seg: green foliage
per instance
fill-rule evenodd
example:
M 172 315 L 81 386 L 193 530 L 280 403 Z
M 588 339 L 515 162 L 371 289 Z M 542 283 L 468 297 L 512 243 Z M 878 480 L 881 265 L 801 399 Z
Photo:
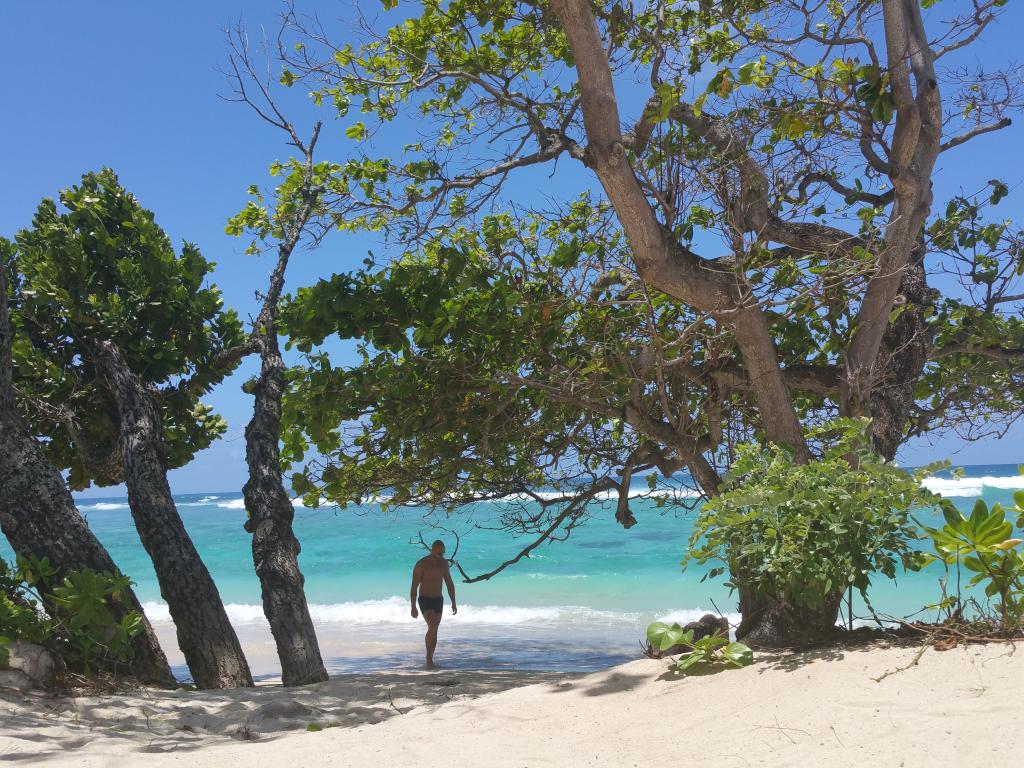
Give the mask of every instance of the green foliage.
M 0 669 L 7 666 L 9 653 L 6 646 L 17 640 L 40 644 L 44 642 L 50 637 L 52 630 L 52 622 L 43 615 L 21 568 L 13 568 L 0 558 Z
M 121 466 L 117 451 L 116 409 L 94 363 L 98 343 L 114 341 L 143 385 L 159 392 L 154 402 L 163 421 L 168 467 L 179 467 L 224 432 L 226 424 L 198 399 L 233 369 L 218 362 L 218 354 L 242 341 L 242 328 L 235 311 L 223 309 L 220 290 L 205 283 L 213 267 L 192 244 L 184 243 L 179 256 L 151 213 L 120 185 L 113 170 L 85 174 L 80 185 L 61 191 L 60 206 L 49 198 L 40 204 L 30 227 L 18 233 L 13 243 L 2 243 L 4 268 L 10 269 L 12 323 L 15 329 L 14 374 L 24 416 L 35 432 L 46 437 L 50 459 L 68 473 L 72 488 L 121 482 Z M 176 386 L 187 379 L 190 387 Z
M 985 597 L 997 599 L 996 606 L 1003 629 L 1020 628 L 1024 622 L 1024 560 L 1019 549 L 1024 540 L 1013 536 L 1014 522 L 1007 518 L 1008 510 L 1017 515 L 1016 523 L 1019 528 L 1024 521 L 1024 490 L 1014 493 L 1015 507 L 1010 511 L 997 502 L 990 510 L 984 499 L 977 500 L 969 517 L 965 516 L 947 501 L 941 506 L 946 523 L 940 528 L 922 526 L 930 537 L 937 553 L 937 559 L 948 565 L 962 566 L 974 574 L 966 586 L 983 585 Z
M 683 563 L 719 561 L 724 565 L 711 569 L 705 578 L 719 576 L 727 570 L 729 587 L 749 589 L 760 598 L 816 610 L 852 586 L 864 596 L 876 573 L 895 579 L 898 567 L 916 571 L 923 561 L 914 544 L 919 535 L 910 514 L 913 509 L 937 505 L 938 498 L 920 487 L 921 473 L 911 474 L 881 460 L 870 448 L 866 421 L 838 419 L 815 430 L 810 437 L 825 440 L 820 458 L 807 464 L 796 464 L 788 451 L 778 446 L 743 445 L 719 495 L 702 508 L 691 539 L 691 550 Z
M 288 412 L 285 458 L 298 463 L 310 448 L 331 458 L 328 468 L 297 471 L 292 483 L 313 502 L 322 491 L 341 502 L 387 491 L 391 500 L 440 504 L 566 483 L 550 457 L 558 452 L 604 478 L 638 452 L 674 463 L 688 445 L 717 465 L 727 451 L 722 424 L 741 424 L 742 440 L 763 437 L 758 410 L 742 380 L 743 361 L 726 322 L 708 318 L 670 297 L 646 289 L 613 211 L 572 195 L 519 196 L 505 183 L 520 176 L 529 184 L 576 158 L 587 142 L 580 117 L 580 91 L 564 30 L 549 5 L 493 0 L 426 0 L 397 14 L 383 13 L 361 46 L 326 39 L 297 20 L 286 29 L 285 77 L 315 84 L 311 97 L 351 138 L 347 161 L 324 165 L 318 178 L 339 228 L 378 231 L 423 252 L 403 255 L 391 268 L 337 275 L 293 296 L 285 315 L 295 346 L 312 354 L 309 370 L 292 372 Z M 780 15 L 777 3 L 752 0 L 716 4 L 675 1 L 656 4 L 592 4 L 616 82 L 644 83 L 636 98 L 619 99 L 626 159 L 647 191 L 652 211 L 705 266 L 716 268 L 720 241 L 735 243 L 735 215 L 720 193 L 722 168 L 764 167 L 771 216 L 802 230 L 816 216 L 852 248 L 794 248 L 752 237 L 727 258 L 761 302 L 801 420 L 814 424 L 836 409 L 844 359 L 861 305 L 864 276 L 874 273 L 892 201 L 891 179 L 877 169 L 892 145 L 894 106 L 889 73 L 851 46 L 834 44 L 858 18 L 859 8 L 832 1 Z M 916 426 L 945 427 L 1015 418 L 1024 406 L 1016 364 L 953 351 L 929 358 L 924 375 L 913 374 Z M 912 297 L 890 319 L 919 322 L 910 348 L 934 335 L 957 345 L 1018 348 L 993 302 L 972 311 Z M 399 120 L 415 120 L 421 130 L 402 150 L 380 158 L 366 139 Z M 340 370 L 318 346 L 332 334 L 358 341 L 361 364 Z M 728 152 L 683 117 L 691 110 L 737 132 Z M 274 224 L 258 200 L 228 226 L 263 232 Z M 1013 229 L 1004 227 L 1003 245 L 992 255 L 1001 267 L 1020 261 L 1005 245 Z M 880 14 L 872 15 L 866 35 L 882 37 Z M 707 74 L 707 87 L 693 95 L 695 74 Z M 294 174 L 295 166 L 275 164 L 271 174 Z M 992 202 L 1006 194 L 1006 186 L 992 185 Z M 911 426 L 898 425 L 898 443 Z
M 552 222 L 534 219 L 527 239 L 509 215 L 487 216 L 478 230 L 459 229 L 382 269 L 372 266 L 301 289 L 283 305 L 281 319 L 292 345 L 312 355 L 309 369 L 293 371 L 285 408 L 284 458 L 298 463 L 310 447 L 332 459 L 326 472 L 313 467 L 292 476 L 293 487 L 314 503 L 320 494 L 342 503 L 386 493 L 390 504 L 413 502 L 435 504 L 521 492 L 524 487 L 566 487 L 635 449 L 638 438 L 618 420 L 607 419 L 607 430 L 587 429 L 586 401 L 601 401 L 609 409 L 629 391 L 628 358 L 640 353 L 651 318 L 629 306 L 592 302 L 572 289 L 571 281 L 585 260 L 593 271 L 622 247 L 616 238 L 590 237 L 601 209 L 581 199 L 568 214 Z M 358 341 L 361 363 L 349 369 L 336 367 L 316 347 L 332 334 Z M 692 316 L 658 294 L 653 319 L 669 336 L 692 320 Z M 523 258 L 504 262 L 492 255 L 520 244 Z M 524 386 L 509 377 L 528 373 L 536 386 Z M 573 382 L 574 399 L 561 396 L 567 382 Z M 640 286 L 633 286 L 636 301 L 644 298 Z M 617 278 L 605 291 L 616 290 L 623 278 Z M 570 460 L 559 468 L 557 452 Z
M 681 646 L 687 649 L 674 663 L 676 671 L 685 672 L 698 665 L 712 666 L 721 665 L 744 667 L 753 663 L 753 651 L 743 643 L 731 642 L 727 638 L 717 634 L 708 635 L 695 640 L 693 630 L 684 630 L 678 623 L 668 624 L 661 622 L 654 622 L 648 626 L 646 635 L 651 647 L 662 652 Z
M 8 656 L 6 646 L 15 640 L 46 645 L 61 656 L 69 668 L 81 670 L 90 675 L 99 664 L 108 666 L 129 660 L 132 656 L 131 639 L 142 630 L 142 615 L 135 611 L 125 612 L 121 620 L 116 620 L 110 604 L 121 602 L 131 580 L 118 572 L 105 573 L 83 570 L 69 574 L 43 597 L 43 584 L 53 583 L 55 573 L 46 558 L 39 559 L 19 557 L 14 567 L 0 558 L 0 667 L 6 666 Z

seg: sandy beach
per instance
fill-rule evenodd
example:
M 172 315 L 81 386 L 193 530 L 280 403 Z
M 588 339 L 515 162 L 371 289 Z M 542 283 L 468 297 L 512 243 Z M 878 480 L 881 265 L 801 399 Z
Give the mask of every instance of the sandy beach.
M 224 768 L 241 764 L 304 766 L 529 766 L 580 765 L 645 766 L 667 764 L 730 766 L 887 766 L 1018 765 L 1021 757 L 1017 738 L 1024 709 L 1024 658 L 1013 646 L 996 644 L 921 654 L 914 647 L 833 649 L 761 657 L 749 668 L 682 677 L 667 672 L 667 662 L 643 659 L 592 674 L 459 671 L 380 673 L 339 677 L 321 685 L 289 690 L 267 683 L 254 690 L 210 692 L 156 692 L 85 698 L 0 693 L 0 760 L 34 765 L 65 766 L 179 765 L 195 768 Z

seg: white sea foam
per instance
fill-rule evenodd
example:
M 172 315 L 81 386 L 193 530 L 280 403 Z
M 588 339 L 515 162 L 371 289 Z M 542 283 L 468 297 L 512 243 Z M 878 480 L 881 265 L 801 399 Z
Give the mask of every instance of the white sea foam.
M 84 506 L 80 509 L 87 510 L 108 511 L 124 509 L 128 509 L 129 505 L 126 503 L 99 502 L 92 505 Z
M 672 611 L 657 618 L 656 620 L 667 623 L 675 623 L 684 624 L 695 621 L 699 619 L 706 614 L 710 613 L 715 615 L 719 615 L 718 610 L 707 610 L 698 608 L 696 609 L 684 609 Z M 738 624 L 741 618 L 739 613 L 725 613 L 724 615 L 732 625 Z
M 457 615 L 451 616 L 446 608 L 446 620 L 467 624 L 494 625 L 506 626 L 542 623 L 584 623 L 588 622 L 617 623 L 631 623 L 641 618 L 639 613 L 606 611 L 580 606 L 560 606 L 538 607 L 461 604 Z M 408 623 L 410 619 L 410 605 L 407 598 L 393 596 L 385 599 L 327 604 L 310 604 L 310 613 L 317 623 L 341 623 L 357 625 L 366 625 Z M 225 607 L 231 621 L 237 624 L 260 623 L 265 622 L 262 605 L 229 603 Z M 153 601 L 144 603 L 145 614 L 153 622 L 170 622 L 170 614 L 166 603 Z M 695 617 L 702 615 L 703 611 L 693 611 Z
M 927 478 L 921 483 L 924 487 L 931 491 L 947 497 L 977 497 L 982 495 L 984 488 L 990 488 L 1006 490 L 1024 489 L 1024 475 L 1016 475 L 1012 476 L 992 476 L 951 478 L 933 477 Z
M 629 498 L 647 497 L 652 498 L 697 498 L 701 496 L 700 492 L 689 488 L 682 488 L 670 489 L 660 488 L 653 491 L 646 488 L 632 488 L 629 493 Z M 545 500 L 557 499 L 570 497 L 571 491 L 560 492 L 556 491 L 538 491 L 533 494 L 513 494 L 503 498 L 490 500 L 486 503 L 500 503 L 510 501 L 519 501 L 530 502 L 538 499 Z M 618 500 L 618 490 L 605 490 L 595 494 L 592 499 L 599 502 L 614 500 Z
M 199 500 L 186 502 L 177 502 L 177 506 L 182 507 L 203 507 L 212 505 L 222 497 L 218 496 L 212 495 L 210 496 L 205 496 Z
M 700 492 L 689 488 L 649 490 L 645 488 L 637 488 L 630 491 L 629 498 L 700 498 Z M 512 502 L 528 502 L 563 498 L 567 496 L 567 492 L 547 491 L 539 491 L 532 494 L 513 494 L 500 499 L 485 500 L 477 503 L 491 503 L 498 504 Z M 593 501 L 600 502 L 618 500 L 618 491 L 608 490 L 594 494 Z M 227 509 L 244 509 L 244 499 L 217 501 L 216 506 Z M 386 495 L 375 495 L 363 499 L 362 505 L 380 505 L 388 502 L 391 497 Z M 328 499 L 320 499 L 320 508 L 335 507 Z M 306 508 L 300 498 L 294 498 L 291 503 L 297 508 Z M 192 504 L 205 504 L 219 497 L 210 497 Z M 418 506 L 411 504 L 403 506 Z

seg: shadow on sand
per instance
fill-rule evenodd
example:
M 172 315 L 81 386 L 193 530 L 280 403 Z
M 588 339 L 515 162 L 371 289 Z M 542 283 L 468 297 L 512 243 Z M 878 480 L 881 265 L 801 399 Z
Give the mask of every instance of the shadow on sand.
M 35 764 L 66 754 L 101 738 L 114 750 L 141 753 L 162 753 L 186 751 L 229 739 L 265 741 L 295 730 L 349 727 L 378 723 L 417 709 L 535 684 L 570 685 L 579 675 L 561 673 L 502 670 L 485 671 L 442 669 L 430 672 L 407 671 L 344 675 L 316 685 L 286 689 L 277 684 L 223 691 L 143 690 L 127 694 L 81 697 L 0 690 L 0 762 Z

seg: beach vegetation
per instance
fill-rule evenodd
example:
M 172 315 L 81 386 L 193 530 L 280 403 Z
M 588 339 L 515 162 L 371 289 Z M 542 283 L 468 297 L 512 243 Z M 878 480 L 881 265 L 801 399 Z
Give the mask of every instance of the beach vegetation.
M 100 346 L 113 343 L 140 386 L 152 392 L 166 467 L 181 467 L 225 432 L 226 422 L 199 398 L 234 369 L 219 354 L 241 341 L 241 325 L 235 311 L 224 308 L 219 289 L 207 283 L 212 267 L 194 244 L 185 243 L 178 254 L 154 217 L 120 183 L 112 169 L 84 174 L 79 184 L 60 191 L 59 200 L 42 200 L 29 227 L 15 235 L 11 261 L 14 376 L 24 416 L 36 433 L 46 438 L 47 453 L 56 466 L 67 471 L 72 490 L 125 481 L 116 397 L 105 377 Z
M 994 606 L 1000 628 L 1004 630 L 1021 629 L 1024 624 L 1024 558 L 1021 553 L 1023 539 L 1015 535 L 1013 516 L 1024 515 L 1024 490 L 1014 493 L 1015 508 L 1011 510 L 998 503 L 990 507 L 982 498 L 976 501 L 970 515 L 966 516 L 948 501 L 942 505 L 944 524 L 941 528 L 922 526 L 930 538 L 936 553 L 931 559 L 937 559 L 946 565 L 966 569 L 971 575 L 965 586 L 970 587 L 980 586 L 986 598 L 995 600 Z M 962 615 L 965 607 L 959 588 L 952 608 L 953 614 Z M 1021 518 L 1017 516 L 1016 526 L 1021 528 Z
M 183 465 L 225 431 L 226 425 L 201 398 L 237 366 L 242 354 L 243 329 L 235 311 L 224 308 L 219 289 L 207 282 L 213 266 L 192 243 L 184 243 L 177 253 L 169 237 L 109 168 L 83 175 L 81 182 L 40 203 L 30 226 L 15 235 L 10 259 L 13 386 L 29 433 L 40 436 L 51 465 L 68 473 L 68 483 L 74 489 L 125 482 L 135 526 L 151 560 L 178 631 L 179 642 L 195 680 L 203 687 L 252 685 L 249 669 L 214 583 L 182 523 L 170 491 L 166 472 Z
M 646 634 L 648 642 L 652 648 L 661 652 L 668 652 L 681 649 L 681 654 L 673 663 L 673 669 L 680 672 L 686 672 L 698 666 L 713 667 L 717 665 L 743 667 L 752 664 L 754 660 L 753 651 L 741 642 L 730 642 L 727 637 L 717 633 L 706 635 L 695 639 L 695 631 L 685 629 L 677 623 L 654 622 L 648 626 Z
M 89 675 L 101 670 L 116 671 L 126 669 L 133 655 L 133 638 L 142 631 L 142 613 L 135 611 L 116 613 L 110 609 L 113 604 L 122 602 L 130 580 L 118 572 L 100 573 L 84 570 L 68 574 L 44 595 L 45 585 L 54 583 L 55 571 L 46 559 L 18 557 L 14 565 L 0 559 L 0 668 L 6 664 L 8 651 L 4 647 L 14 642 L 26 642 L 45 646 L 59 657 L 69 670 Z
M 834 634 L 841 602 L 847 592 L 854 589 L 865 601 L 874 578 L 896 579 L 901 571 L 918 571 L 925 562 L 918 545 L 922 535 L 912 513 L 939 506 L 940 498 L 920 486 L 926 471 L 908 472 L 882 460 L 872 448 L 866 422 L 842 419 L 828 422 L 811 431 L 809 438 L 822 444 L 820 455 L 809 463 L 799 463 L 785 446 L 753 444 L 741 446 L 720 493 L 700 508 L 683 565 L 717 563 L 702 578 L 726 577 L 726 583 L 748 606 L 736 636 L 759 644 L 772 641 L 759 630 L 765 626 L 784 627 L 781 637 L 813 640 Z M 760 610 L 762 621 L 753 621 Z
M 8 307 L 11 265 L 14 250 L 10 241 L 0 238 L 0 529 L 23 562 L 47 562 L 45 584 L 37 583 L 36 588 L 46 604 L 51 589 L 73 574 L 86 570 L 103 573 L 115 572 L 116 567 L 110 555 L 88 526 L 76 506 L 62 474 L 46 456 L 44 443 L 28 430 L 19 413 L 13 378 L 12 352 L 13 336 Z M 139 681 L 162 686 L 174 685 L 174 677 L 152 628 L 143 616 L 140 620 L 140 631 L 133 637 L 130 671 Z M 123 585 L 119 600 L 108 604 L 114 618 L 120 622 L 134 612 L 141 616 L 141 606 L 130 585 Z M 53 613 L 60 609 L 54 596 L 47 606 Z M 10 585 L 7 596 L 18 595 L 18 589 Z M 21 604 L 14 601 L 7 608 Z

